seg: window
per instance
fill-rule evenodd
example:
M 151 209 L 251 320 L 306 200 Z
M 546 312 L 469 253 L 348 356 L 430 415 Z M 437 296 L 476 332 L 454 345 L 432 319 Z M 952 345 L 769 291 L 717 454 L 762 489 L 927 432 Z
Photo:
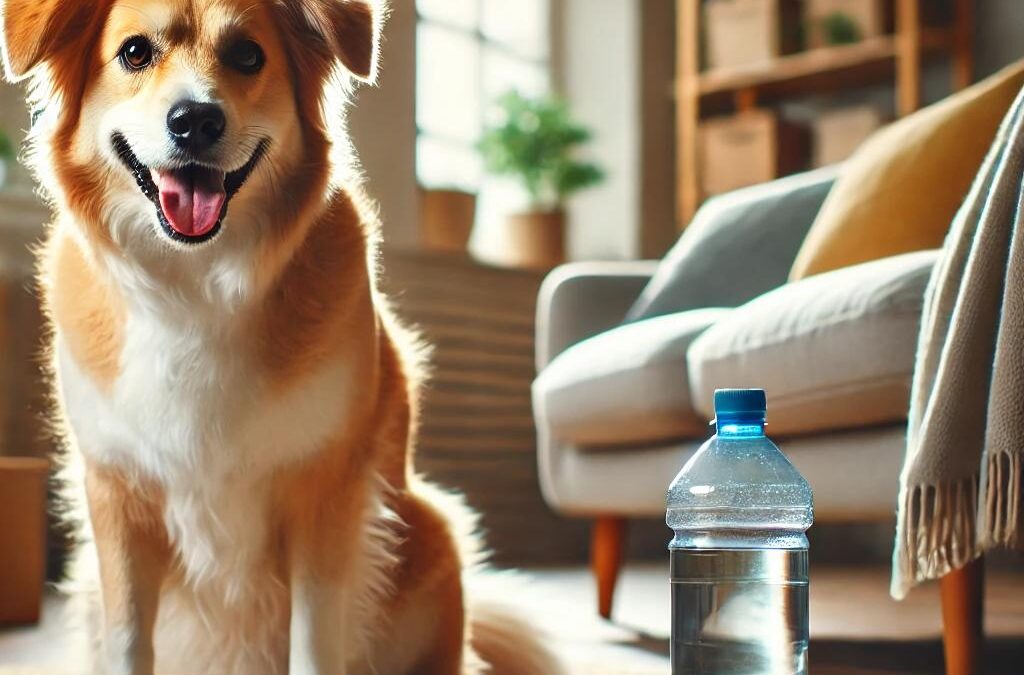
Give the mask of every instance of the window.
M 417 178 L 425 188 L 452 188 L 480 194 L 481 201 L 487 202 L 486 194 L 497 192 L 484 177 L 482 163 L 475 149 L 493 100 L 511 89 L 517 89 L 524 94 L 541 94 L 549 89 L 549 0 L 417 0 L 418 22 L 417 45 Z

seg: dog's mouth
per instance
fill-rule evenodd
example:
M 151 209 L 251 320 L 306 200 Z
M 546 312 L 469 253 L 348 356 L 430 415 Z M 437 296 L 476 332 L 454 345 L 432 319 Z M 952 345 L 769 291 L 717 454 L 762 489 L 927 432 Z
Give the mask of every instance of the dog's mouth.
M 125 166 L 131 171 L 140 190 L 155 206 L 161 227 L 171 239 L 183 243 L 196 244 L 211 240 L 219 233 L 229 202 L 245 183 L 267 151 L 269 139 L 261 140 L 246 163 L 239 169 L 229 172 L 194 163 L 173 169 L 151 169 L 140 161 L 123 135 L 116 133 L 111 137 L 114 150 Z

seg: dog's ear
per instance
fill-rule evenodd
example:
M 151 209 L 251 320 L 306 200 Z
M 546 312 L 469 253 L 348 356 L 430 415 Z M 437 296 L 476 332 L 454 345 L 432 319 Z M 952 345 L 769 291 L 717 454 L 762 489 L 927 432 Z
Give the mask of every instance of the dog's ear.
M 67 50 L 81 39 L 101 9 L 102 2 L 88 2 L 80 0 L 0 0 L 0 52 L 6 77 L 12 81 L 23 79 L 37 66 L 55 56 L 57 52 Z
M 303 30 L 338 59 L 355 78 L 365 82 L 373 81 L 376 77 L 379 36 L 385 6 L 381 0 L 284 0 L 284 4 L 294 18 L 299 21 Z

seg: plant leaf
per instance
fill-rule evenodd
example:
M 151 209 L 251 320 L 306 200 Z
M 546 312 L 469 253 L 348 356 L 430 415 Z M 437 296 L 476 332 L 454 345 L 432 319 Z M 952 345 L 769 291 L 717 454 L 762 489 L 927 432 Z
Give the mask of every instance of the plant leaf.
M 507 175 L 517 177 L 529 194 L 534 206 L 550 202 L 557 206 L 577 191 L 598 184 L 605 174 L 596 165 L 577 162 L 572 155 L 592 138 L 590 130 L 573 119 L 565 102 L 553 96 L 526 98 L 516 91 L 511 91 L 498 98 L 497 103 L 500 113 L 497 123 L 487 128 L 477 146 L 482 155 L 486 169 L 496 175 Z

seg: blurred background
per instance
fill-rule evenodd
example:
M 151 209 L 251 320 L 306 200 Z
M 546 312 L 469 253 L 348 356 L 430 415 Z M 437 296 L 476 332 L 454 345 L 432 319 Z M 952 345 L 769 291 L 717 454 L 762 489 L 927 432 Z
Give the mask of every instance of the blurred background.
M 565 257 L 572 260 L 654 258 L 665 252 L 702 197 L 768 178 L 767 167 L 722 179 L 712 160 L 697 161 L 695 176 L 680 176 L 677 143 L 689 122 L 678 110 L 693 77 L 684 71 L 688 44 L 678 37 L 689 30 L 701 36 L 700 67 L 710 72 L 695 84 L 709 144 L 728 153 L 765 152 L 782 134 L 763 119 L 748 120 L 744 129 L 755 136 L 741 145 L 728 131 L 742 125 L 730 113 L 751 108 L 768 111 L 779 126 L 796 125 L 806 135 L 775 168 L 777 174 L 841 160 L 872 128 L 950 93 L 952 83 L 983 77 L 1022 56 L 1024 42 L 1015 31 L 1024 19 L 1024 5 L 1014 0 L 974 0 L 971 23 L 953 24 L 954 0 L 922 1 L 921 59 L 903 57 L 894 25 L 893 0 L 806 0 L 787 13 L 788 29 L 769 19 L 775 2 L 721 3 L 696 21 L 686 22 L 670 0 L 395 0 L 387 26 L 379 86 L 359 90 L 350 126 L 374 197 L 380 202 L 388 244 L 411 247 L 424 245 L 424 208 L 435 204 L 434 192 L 456 190 L 475 197 L 470 248 L 480 259 L 503 259 L 502 222 L 507 214 L 527 207 L 526 196 L 513 178 L 489 175 L 478 142 L 500 115 L 499 97 L 513 89 L 530 98 L 554 92 L 567 103 L 573 117 L 594 135 L 579 151 L 606 171 L 603 183 L 568 202 Z M 0 126 L 16 147 L 29 120 L 18 87 L 0 84 Z M 767 60 L 799 49 L 863 40 L 861 52 L 771 66 Z M 3 190 L 5 211 L 23 206 L 11 200 L 31 190 L 30 177 L 13 161 L 8 161 Z M 920 91 L 920 98 L 899 102 L 896 71 Z M 682 184 L 695 180 L 698 187 L 681 208 Z M 821 21 L 844 10 L 852 27 Z M 816 12 L 812 31 L 800 12 Z
M 876 129 L 1024 56 L 1024 3 L 1014 0 L 930 0 L 920 3 L 918 28 L 901 32 L 894 0 L 837 0 L 708 2 L 644 0 L 394 0 L 385 30 L 379 83 L 357 91 L 349 125 L 366 177 L 366 188 L 380 205 L 389 271 L 387 281 L 411 318 L 438 344 L 438 372 L 429 399 L 423 464 L 445 482 L 467 490 L 500 534 L 493 539 L 499 557 L 510 562 L 581 559 L 588 539 L 580 523 L 562 522 L 546 511 L 537 488 L 529 386 L 534 374 L 534 314 L 537 290 L 544 271 L 564 261 L 655 259 L 667 252 L 705 197 L 843 159 Z M 33 419 L 40 395 L 33 353 L 38 320 L 29 286 L 30 260 L 27 245 L 39 235 L 48 213 L 33 194 L 32 179 L 14 157 L 29 122 L 21 88 L 0 82 L 0 176 L 0 264 L 5 275 L 3 357 L 0 373 L 0 453 L 42 455 L 47 444 Z M 562 162 L 594 169 L 565 192 L 531 198 L 524 176 Z M 635 546 L 659 556 L 662 534 L 656 528 Z M 507 535 L 532 517 L 530 541 Z M 509 490 L 491 489 L 492 480 L 508 481 Z
M 373 195 L 381 205 L 387 243 L 407 247 L 424 246 L 424 205 L 433 205 L 432 192 L 457 190 L 476 197 L 470 248 L 479 259 L 503 259 L 502 221 L 508 213 L 525 209 L 529 201 L 513 178 L 489 175 L 478 144 L 487 128 L 501 118 L 500 97 L 512 89 L 530 98 L 553 92 L 566 102 L 573 117 L 594 135 L 578 152 L 604 169 L 604 181 L 567 203 L 566 258 L 573 260 L 655 258 L 665 253 L 702 196 L 772 177 L 764 171 L 722 180 L 709 160 L 697 163 L 695 176 L 680 175 L 677 142 L 689 121 L 682 114 L 683 90 L 697 88 L 709 143 L 730 152 L 764 152 L 779 134 L 763 122 L 746 124 L 752 135 L 742 146 L 721 125 L 737 124 L 732 112 L 754 108 L 766 111 L 781 125 L 797 125 L 807 137 L 774 171 L 789 172 L 842 159 L 871 128 L 949 94 L 954 84 L 980 79 L 1021 57 L 1024 47 L 1018 28 L 1024 20 L 1024 5 L 1016 0 L 971 0 L 972 21 L 953 22 L 955 0 L 922 1 L 921 58 L 904 55 L 895 25 L 894 0 L 812 0 L 784 3 L 789 28 L 777 26 L 772 2 L 724 3 L 687 22 L 670 0 L 394 0 L 386 29 L 379 84 L 359 91 L 350 126 Z M 0 85 L 0 127 L 16 148 L 29 121 L 19 87 L 4 83 Z M 32 190 L 29 175 L 4 152 L 7 176 L 2 189 L 5 214 L 27 206 L 19 198 Z M 774 57 L 815 46 L 859 42 L 859 53 L 821 54 L 795 62 L 772 65 Z M 689 30 L 701 36 L 699 59 L 704 79 L 684 71 L 689 44 L 678 37 Z M 697 196 L 680 208 L 682 185 L 696 178 Z M 900 102 L 900 85 L 920 90 L 919 97 Z M 830 15 L 850 16 L 852 26 L 822 20 Z M 897 83 L 897 74 L 913 82 Z
M 435 345 L 435 374 L 426 394 L 419 466 L 432 478 L 463 491 L 481 514 L 497 563 L 521 566 L 584 566 L 595 541 L 590 519 L 555 514 L 538 485 L 538 429 L 531 389 L 539 367 L 548 363 L 551 331 L 568 330 L 538 300 L 546 274 L 566 262 L 659 260 L 668 252 L 707 198 L 843 161 L 877 130 L 1024 58 L 1024 1 L 1007 0 L 391 0 L 378 84 L 357 90 L 348 123 L 371 196 L 379 203 L 383 223 L 385 287 L 395 295 L 401 313 Z M 30 119 L 19 86 L 0 83 L 0 456 L 46 458 L 52 449 L 39 421 L 44 399 L 35 360 L 41 322 L 32 284 L 29 245 L 40 236 L 48 215 L 16 154 Z M 891 554 L 892 522 L 885 518 L 816 528 L 813 552 L 819 562 L 882 564 Z M 662 561 L 668 530 L 649 514 L 632 522 L 626 552 L 631 559 Z M 51 533 L 51 568 L 63 549 L 60 537 Z M 578 330 L 579 338 L 604 326 Z
M 929 0 L 921 2 L 915 30 L 898 30 L 895 0 L 757 0 L 703 3 L 657 0 L 394 0 L 385 30 L 379 83 L 357 91 L 349 123 L 370 193 L 380 205 L 392 287 L 401 291 L 407 314 L 439 342 L 435 418 L 428 416 L 427 435 L 437 428 L 438 462 L 453 459 L 454 483 L 473 493 L 462 472 L 480 457 L 456 456 L 455 446 L 468 445 L 474 452 L 518 455 L 516 501 L 528 492 L 541 502 L 532 473 L 534 433 L 528 394 L 533 372 L 533 319 L 536 291 L 544 271 L 563 261 L 658 259 L 669 249 L 705 197 L 843 159 L 878 127 L 992 73 L 1024 55 L 1024 3 L 1014 0 Z M 1 83 L 0 127 L 10 142 L 0 146 L 0 227 L 4 228 L 0 258 L 10 282 L 4 312 L 19 329 L 5 332 L 3 380 L 8 393 L 0 409 L 0 451 L 13 454 L 38 445 L 36 426 L 25 423 L 25 393 L 37 371 L 23 357 L 31 352 L 32 298 L 23 291 L 31 263 L 25 246 L 38 236 L 48 213 L 33 195 L 31 178 L 13 156 L 30 121 L 19 86 Z M 542 174 L 561 161 L 597 169 L 567 192 L 533 199 L 525 185 L 533 161 Z M 561 558 L 580 554 L 586 543 L 581 530 L 565 538 L 554 528 L 551 550 L 533 545 L 515 555 Z M 508 101 L 508 92 L 519 92 L 523 101 Z M 530 148 L 529 136 L 544 121 Z
M 1023 55 L 1024 43 L 1015 30 L 1024 18 L 1024 6 L 1013 0 L 979 0 L 971 3 L 975 20 L 953 23 L 954 0 L 922 1 L 921 61 L 902 52 L 892 0 L 782 2 L 785 18 L 772 19 L 777 2 L 715 3 L 696 21 L 686 21 L 670 0 L 420 0 L 395 3 L 387 30 L 380 87 L 360 91 L 351 127 L 375 197 L 381 202 L 389 242 L 406 245 L 421 243 L 419 190 L 458 189 L 478 197 L 471 249 L 480 257 L 502 258 L 501 221 L 508 211 L 523 208 L 523 197 L 489 174 L 475 144 L 500 114 L 496 101 L 511 88 L 531 97 L 554 91 L 567 102 L 573 117 L 594 133 L 579 152 L 606 170 L 605 182 L 568 203 L 567 257 L 572 260 L 654 258 L 666 252 L 696 204 L 688 203 L 686 214 L 677 209 L 681 188 L 676 147 L 688 121 L 677 114 L 678 90 L 690 87 L 691 74 L 684 72 L 688 43 L 678 37 L 688 31 L 701 36 L 700 61 L 708 76 L 700 82 L 700 121 L 733 122 L 730 114 L 739 109 L 763 108 L 783 123 L 799 126 L 810 137 L 775 169 L 789 172 L 842 159 L 873 127 L 949 94 L 954 84 L 982 78 Z M 771 178 L 766 172 L 719 179 L 715 166 L 697 166 L 700 196 Z M 747 124 L 756 137 L 738 148 L 722 126 L 709 125 L 710 143 L 726 143 L 726 152 L 765 152 L 774 135 L 765 125 Z M 772 65 L 773 58 L 805 48 L 861 41 L 861 51 Z M 897 68 L 908 81 L 903 86 L 921 91 L 918 99 L 898 101 Z M 853 28 L 823 25 L 836 14 L 850 17 Z

